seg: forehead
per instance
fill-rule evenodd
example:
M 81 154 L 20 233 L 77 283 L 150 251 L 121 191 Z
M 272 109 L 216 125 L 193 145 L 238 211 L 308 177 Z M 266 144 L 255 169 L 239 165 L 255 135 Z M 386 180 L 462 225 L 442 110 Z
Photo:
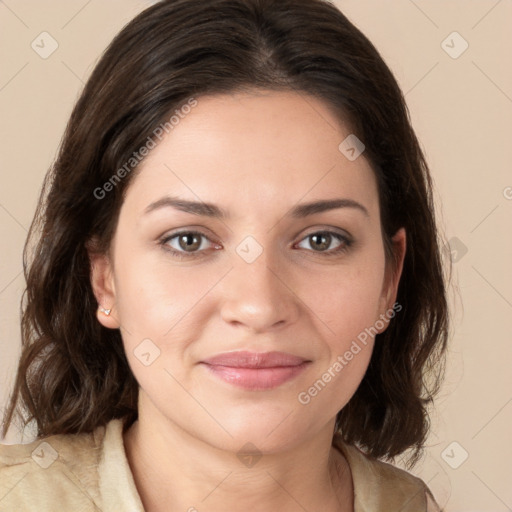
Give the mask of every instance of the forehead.
M 378 207 L 376 184 L 372 169 L 363 155 L 351 162 L 339 149 L 339 144 L 350 135 L 350 130 L 323 101 L 303 93 L 266 91 L 198 97 L 196 106 L 180 118 L 169 133 L 144 159 L 128 191 L 125 202 L 131 207 L 142 210 L 149 204 L 165 194 L 220 204 L 227 210 L 233 209 L 242 215 L 244 211 L 282 210 L 300 201 L 346 197 L 362 202 L 373 215 Z

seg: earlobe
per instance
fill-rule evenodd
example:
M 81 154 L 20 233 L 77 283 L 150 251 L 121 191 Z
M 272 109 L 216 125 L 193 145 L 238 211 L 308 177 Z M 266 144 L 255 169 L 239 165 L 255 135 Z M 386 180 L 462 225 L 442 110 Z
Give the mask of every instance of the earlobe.
M 114 282 L 111 262 L 107 255 L 94 250 L 90 243 L 87 248 L 90 264 L 90 276 L 92 289 L 98 303 L 97 316 L 99 322 L 105 327 L 114 329 L 119 328 L 120 324 L 115 313 L 115 303 L 116 299 Z
M 97 310 L 97 317 L 99 322 L 105 327 L 113 329 L 116 329 L 120 327 L 120 324 L 116 317 L 112 313 L 112 309 L 106 309 L 100 305 Z

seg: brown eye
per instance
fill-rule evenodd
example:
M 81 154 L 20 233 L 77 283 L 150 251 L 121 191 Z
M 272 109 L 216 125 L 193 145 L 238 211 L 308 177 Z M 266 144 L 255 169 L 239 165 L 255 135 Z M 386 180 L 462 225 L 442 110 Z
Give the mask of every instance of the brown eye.
M 352 243 L 352 241 L 340 233 L 329 231 L 322 231 L 318 232 L 312 233 L 304 238 L 301 242 L 308 241 L 312 252 L 323 253 L 326 255 L 335 255 L 348 249 Z M 338 240 L 338 244 L 332 247 L 334 241 Z
M 332 239 L 331 235 L 327 234 L 319 233 L 321 234 L 316 234 L 312 235 L 309 237 L 312 242 L 311 245 L 314 248 L 322 251 L 328 249 L 330 245 Z
M 188 252 L 192 252 L 196 250 L 200 247 L 201 243 L 201 235 L 193 233 L 189 233 L 183 234 L 178 235 L 178 241 L 180 248 Z
M 208 244 L 211 244 L 210 247 L 214 245 L 204 233 L 192 231 L 184 231 L 164 237 L 160 242 L 161 245 L 174 256 L 180 258 L 189 256 L 192 257 L 201 255 L 205 249 L 209 248 Z

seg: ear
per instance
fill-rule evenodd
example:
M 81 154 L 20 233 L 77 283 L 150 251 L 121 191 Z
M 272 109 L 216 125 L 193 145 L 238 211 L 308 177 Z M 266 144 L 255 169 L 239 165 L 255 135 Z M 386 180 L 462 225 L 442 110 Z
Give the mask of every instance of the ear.
M 393 258 L 386 263 L 386 269 L 384 283 L 380 303 L 380 313 L 384 314 L 387 310 L 392 309 L 396 301 L 399 284 L 402 273 L 406 250 L 406 233 L 405 228 L 401 227 L 392 238 L 392 244 Z M 380 332 L 385 331 L 389 322 L 384 322 L 385 326 Z
M 115 306 L 116 299 L 112 264 L 109 256 L 97 250 L 97 244 L 93 241 L 89 241 L 86 245 L 90 263 L 90 276 L 92 289 L 98 303 L 97 316 L 99 322 L 105 327 L 113 329 L 119 328 L 120 324 L 117 318 Z M 109 315 L 102 310 L 110 310 Z

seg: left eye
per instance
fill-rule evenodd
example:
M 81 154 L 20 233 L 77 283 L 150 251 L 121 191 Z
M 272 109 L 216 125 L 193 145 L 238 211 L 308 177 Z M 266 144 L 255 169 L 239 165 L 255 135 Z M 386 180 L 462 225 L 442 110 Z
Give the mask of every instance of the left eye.
M 346 249 L 350 246 L 351 242 L 348 238 L 338 233 L 327 231 L 318 232 L 312 233 L 305 237 L 301 243 L 304 241 L 313 241 L 309 243 L 314 252 L 329 253 L 336 253 Z M 339 242 L 337 246 L 333 249 L 328 250 L 334 240 L 338 240 Z

